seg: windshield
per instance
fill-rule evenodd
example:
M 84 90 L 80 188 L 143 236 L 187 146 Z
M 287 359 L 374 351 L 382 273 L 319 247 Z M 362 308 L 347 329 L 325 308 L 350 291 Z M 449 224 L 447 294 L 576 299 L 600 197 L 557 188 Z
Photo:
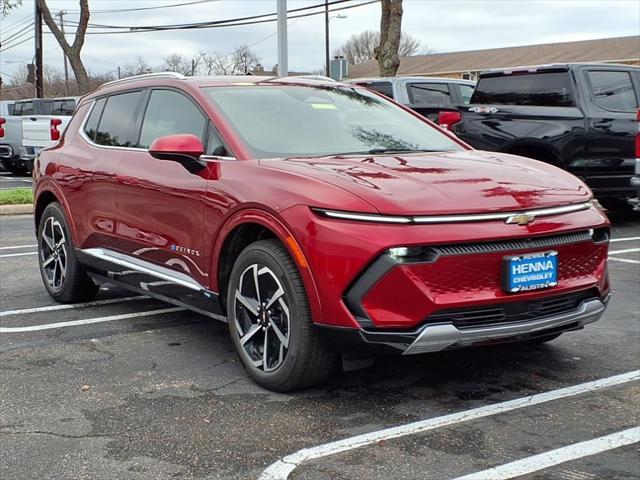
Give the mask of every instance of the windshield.
M 444 151 L 463 150 L 461 146 L 441 132 L 381 97 L 361 88 L 266 85 L 212 87 L 205 89 L 219 110 L 243 140 L 255 158 L 270 158 L 300 156 L 305 157 L 344 154 L 387 153 L 413 151 Z

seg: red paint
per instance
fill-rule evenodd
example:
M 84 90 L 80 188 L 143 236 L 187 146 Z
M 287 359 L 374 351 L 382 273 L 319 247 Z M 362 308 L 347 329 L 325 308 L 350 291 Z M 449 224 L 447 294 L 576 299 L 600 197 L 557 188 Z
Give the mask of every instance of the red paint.
M 228 84 L 230 80 L 149 78 L 106 87 L 84 98 L 58 145 L 41 152 L 35 171 L 37 203 L 45 191 L 52 192 L 64 206 L 77 248 L 105 247 L 162 265 L 176 256 L 169 246 L 178 245 L 199 253 L 189 256 L 193 278 L 212 291 L 224 291 L 217 274 L 225 240 L 239 225 L 250 223 L 261 225 L 281 240 L 298 263 L 315 323 L 357 328 L 358 324 L 343 302 L 343 296 L 360 274 L 382 253 L 394 246 L 429 245 L 522 238 L 583 230 L 609 225 L 605 215 L 595 209 L 538 219 L 526 226 L 508 225 L 501 221 L 440 225 L 388 225 L 330 219 L 317 216 L 309 207 L 374 214 L 419 215 L 495 212 L 549 207 L 587 201 L 591 196 L 584 184 L 569 174 L 544 163 L 503 154 L 470 150 L 393 156 L 362 156 L 252 160 L 246 147 L 201 91 L 201 87 Z M 192 174 L 177 162 L 155 159 L 157 153 L 181 153 L 197 156 L 203 150 L 199 140 L 184 134 L 157 139 L 148 151 L 139 149 L 105 148 L 93 145 L 77 133 L 94 97 L 132 88 L 168 86 L 185 92 L 202 107 L 237 160 L 207 159 L 201 171 Z M 504 253 L 440 259 L 433 268 L 426 266 L 398 266 L 386 274 L 364 298 L 364 305 L 375 323 L 382 327 L 412 326 L 436 308 L 476 305 L 508 300 L 500 290 L 498 265 Z M 559 287 L 508 297 L 535 298 L 588 287 L 598 288 L 603 295 L 608 289 L 605 261 L 607 247 L 590 244 L 558 247 L 561 276 Z M 459 261 L 471 272 L 460 276 Z

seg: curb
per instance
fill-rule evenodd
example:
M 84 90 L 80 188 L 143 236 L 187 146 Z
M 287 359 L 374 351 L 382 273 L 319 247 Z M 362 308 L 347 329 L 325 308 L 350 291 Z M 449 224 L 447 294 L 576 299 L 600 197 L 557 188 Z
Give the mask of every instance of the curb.
M 33 204 L 20 204 L 18 205 L 0 205 L 0 216 L 5 215 L 12 215 L 33 214 Z

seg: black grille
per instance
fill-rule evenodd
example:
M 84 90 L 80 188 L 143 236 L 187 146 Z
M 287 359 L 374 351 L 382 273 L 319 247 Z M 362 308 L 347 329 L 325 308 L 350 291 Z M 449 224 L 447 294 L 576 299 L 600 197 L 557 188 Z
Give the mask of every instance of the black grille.
M 582 302 L 589 299 L 598 298 L 596 293 L 591 290 L 527 301 L 513 302 L 502 304 L 462 309 L 453 309 L 441 310 L 428 317 L 426 324 L 450 322 L 458 329 L 466 329 L 496 324 L 529 321 L 549 316 L 570 312 L 577 309 Z
M 550 236 L 535 238 L 514 240 L 485 242 L 464 244 L 458 244 L 430 247 L 429 249 L 440 255 L 459 255 L 477 253 L 485 253 L 537 248 L 543 248 L 582 242 L 592 240 L 592 235 L 587 231 Z

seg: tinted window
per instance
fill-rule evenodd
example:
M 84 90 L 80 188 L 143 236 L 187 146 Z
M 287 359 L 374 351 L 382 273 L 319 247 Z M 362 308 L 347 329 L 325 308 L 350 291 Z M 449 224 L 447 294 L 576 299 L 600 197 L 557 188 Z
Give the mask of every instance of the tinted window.
M 206 88 L 207 92 L 229 124 L 237 133 L 255 158 L 276 158 L 298 156 L 309 157 L 342 154 L 364 154 L 373 150 L 408 151 L 452 151 L 461 150 L 460 146 L 437 129 L 392 103 L 387 99 L 365 89 L 346 87 L 275 86 L 243 86 Z
M 451 103 L 449 85 L 442 83 L 411 83 L 409 86 L 409 93 L 412 103 L 419 104 L 428 104 Z
M 624 111 L 634 111 L 638 105 L 634 92 L 632 81 L 629 72 L 617 71 L 589 71 L 588 74 L 592 95 L 595 103 L 602 108 L 609 110 Z
M 143 92 L 132 92 L 128 93 L 110 96 L 107 100 L 104 109 L 94 141 L 100 145 L 113 146 L 122 146 L 126 147 L 133 146 L 134 142 L 132 135 L 131 123 L 133 120 L 137 104 Z
M 550 106 L 573 106 L 569 72 L 551 72 L 544 73 L 504 75 L 481 78 L 471 99 L 471 103 L 515 105 Z
M 58 115 L 69 116 L 73 115 L 75 108 L 75 100 L 70 99 L 68 100 L 57 100 L 53 102 L 51 115 Z
M 30 115 L 34 115 L 34 105 L 33 101 L 27 101 L 29 102 L 24 102 L 16 103 L 15 106 L 14 111 L 15 115 L 21 116 Z
M 52 114 L 53 106 L 54 102 L 51 100 L 38 100 L 40 101 L 36 101 L 35 110 L 36 108 L 36 113 L 40 115 L 50 115 Z
M 95 141 L 95 139 L 97 128 L 106 100 L 104 98 L 97 101 L 94 106 L 85 124 L 84 131 L 85 133 L 90 139 Z
M 156 138 L 168 135 L 179 134 L 192 134 L 204 141 L 206 119 L 196 105 L 184 95 L 170 90 L 154 90 L 151 94 L 142 127 L 139 146 L 147 149 Z
M 470 104 L 471 99 L 474 91 L 474 87 L 469 85 L 459 84 L 458 83 L 459 92 L 462 100 L 464 104 Z
M 383 94 L 388 97 L 394 99 L 392 83 L 388 82 L 374 82 L 370 83 L 366 83 L 361 85 Z
M 8 104 L 7 107 L 9 117 L 14 115 L 13 111 L 14 113 L 15 104 Z

